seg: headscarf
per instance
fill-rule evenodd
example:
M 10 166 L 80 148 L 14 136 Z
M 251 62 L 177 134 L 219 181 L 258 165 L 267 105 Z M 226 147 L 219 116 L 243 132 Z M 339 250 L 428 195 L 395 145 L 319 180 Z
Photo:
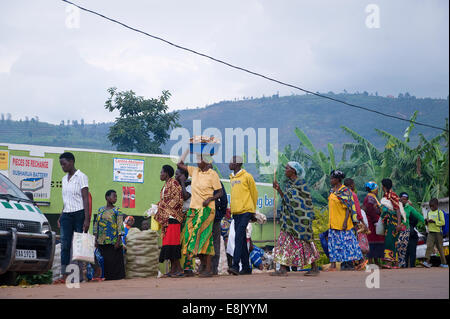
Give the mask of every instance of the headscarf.
M 365 184 L 365 187 L 370 190 L 370 192 L 374 192 L 378 189 L 378 185 L 373 181 L 370 181 Z
M 287 164 L 296 171 L 296 175 L 301 178 L 304 179 L 306 174 L 304 169 L 301 164 L 295 161 L 291 161 L 287 163 Z

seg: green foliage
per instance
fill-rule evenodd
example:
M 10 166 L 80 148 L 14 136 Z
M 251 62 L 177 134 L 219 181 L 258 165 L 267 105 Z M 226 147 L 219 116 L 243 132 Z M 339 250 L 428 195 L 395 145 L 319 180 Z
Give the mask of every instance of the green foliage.
M 43 274 L 38 275 L 34 274 L 25 274 L 17 276 L 16 283 L 19 285 L 26 285 L 47 284 L 51 284 L 52 282 L 52 277 L 53 275 L 51 270 L 49 270 L 49 271 Z
M 105 108 L 111 112 L 118 110 L 120 115 L 116 119 L 114 125 L 110 127 L 108 138 L 112 144 L 116 146 L 118 151 L 131 152 L 136 151 L 142 153 L 153 153 L 158 154 L 162 153 L 161 146 L 169 139 L 170 135 L 168 131 L 180 125 L 177 122 L 179 115 L 177 112 L 167 113 L 168 109 L 166 103 L 170 96 L 169 91 L 163 91 L 161 96 L 157 99 L 144 99 L 144 97 L 138 96 L 132 91 L 117 92 L 115 87 L 108 89 L 110 96 L 105 103 Z

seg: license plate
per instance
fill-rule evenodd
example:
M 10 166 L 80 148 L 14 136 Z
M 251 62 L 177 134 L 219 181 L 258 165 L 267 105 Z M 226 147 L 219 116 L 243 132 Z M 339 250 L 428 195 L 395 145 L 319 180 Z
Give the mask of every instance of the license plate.
M 37 257 L 36 250 L 22 250 L 18 249 L 17 251 L 16 249 L 16 258 L 27 259 L 36 259 Z

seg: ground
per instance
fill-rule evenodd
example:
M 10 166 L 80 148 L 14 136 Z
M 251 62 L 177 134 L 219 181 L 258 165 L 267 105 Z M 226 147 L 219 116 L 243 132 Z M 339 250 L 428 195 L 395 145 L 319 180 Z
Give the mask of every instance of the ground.
M 129 279 L 117 281 L 93 282 L 81 283 L 79 288 L 70 289 L 63 285 L 37 285 L 26 288 L 20 287 L 0 287 L 0 299 L 9 299 L 58 298 L 109 299 L 113 298 L 128 299 L 140 299 L 144 298 L 157 299 L 225 299 L 229 298 L 238 299 L 327 299 L 331 298 L 356 299 L 449 299 L 449 270 L 434 267 L 430 269 L 422 268 L 416 268 L 392 270 L 379 270 L 379 288 L 367 288 L 366 282 L 374 283 L 374 273 L 359 271 L 323 272 L 317 277 L 305 277 L 303 272 L 292 272 L 286 277 L 273 277 L 265 273 L 242 276 L 223 275 L 210 278 L 157 278 Z

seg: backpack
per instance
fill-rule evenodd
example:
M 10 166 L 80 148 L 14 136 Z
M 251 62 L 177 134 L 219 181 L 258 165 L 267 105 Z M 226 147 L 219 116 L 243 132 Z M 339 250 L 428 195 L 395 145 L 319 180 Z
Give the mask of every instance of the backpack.
M 445 221 L 445 225 L 441 227 L 442 232 L 443 236 L 444 237 L 448 236 L 449 232 L 449 213 L 445 212 L 446 211 L 441 210 L 443 213 Z

